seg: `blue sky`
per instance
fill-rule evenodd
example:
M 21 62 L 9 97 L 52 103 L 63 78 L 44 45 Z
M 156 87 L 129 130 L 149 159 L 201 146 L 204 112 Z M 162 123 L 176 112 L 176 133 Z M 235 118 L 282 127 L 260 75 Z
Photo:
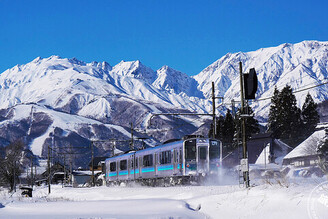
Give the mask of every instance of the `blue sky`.
M 229 0 L 225 1 L 215 0 L 211 1 L 149 0 L 119 0 L 115 1 L 109 0 L 90 1 L 82 0 L 51 1 L 23 0 L 0 0 L 0 72 L 12 67 L 17 64 L 24 64 L 31 61 L 38 56 L 45 57 L 56 55 L 67 58 L 75 57 L 86 62 L 97 61 L 108 61 L 112 66 L 123 60 L 139 60 L 144 64 L 156 70 L 162 66 L 167 65 L 193 76 L 228 52 L 251 51 L 264 47 L 276 46 L 285 42 L 296 43 L 305 40 L 328 41 L 328 0 L 297 1 L 263 0 Z

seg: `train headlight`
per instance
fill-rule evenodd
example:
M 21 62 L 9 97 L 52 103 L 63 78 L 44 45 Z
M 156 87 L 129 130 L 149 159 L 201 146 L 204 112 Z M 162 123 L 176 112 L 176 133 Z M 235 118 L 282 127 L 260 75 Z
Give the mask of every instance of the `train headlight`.
M 187 165 L 185 166 L 189 168 L 191 166 L 189 164 L 185 164 Z

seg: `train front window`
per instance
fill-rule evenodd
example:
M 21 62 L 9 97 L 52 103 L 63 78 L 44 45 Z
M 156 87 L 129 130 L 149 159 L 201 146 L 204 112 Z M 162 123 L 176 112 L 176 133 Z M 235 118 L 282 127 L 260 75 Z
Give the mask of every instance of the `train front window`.
M 219 142 L 217 141 L 210 141 L 209 156 L 210 159 L 214 159 L 219 158 L 220 151 L 219 146 Z
M 187 160 L 191 160 L 196 159 L 196 140 L 188 140 L 186 141 L 185 142 L 185 157 Z
M 199 159 L 202 160 L 206 160 L 206 159 L 207 155 L 206 157 L 207 153 L 207 148 L 205 147 L 199 147 Z

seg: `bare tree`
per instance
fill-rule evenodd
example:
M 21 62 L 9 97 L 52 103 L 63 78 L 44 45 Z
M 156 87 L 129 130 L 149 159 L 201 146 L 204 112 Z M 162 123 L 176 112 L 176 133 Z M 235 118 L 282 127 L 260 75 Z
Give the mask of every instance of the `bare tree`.
M 8 145 L 5 149 L 5 150 L 4 154 L 0 158 L 0 181 L 4 186 L 8 186 L 10 187 L 10 191 L 13 191 L 18 178 L 22 172 L 22 166 L 21 162 L 23 155 L 24 144 L 21 140 L 17 140 Z

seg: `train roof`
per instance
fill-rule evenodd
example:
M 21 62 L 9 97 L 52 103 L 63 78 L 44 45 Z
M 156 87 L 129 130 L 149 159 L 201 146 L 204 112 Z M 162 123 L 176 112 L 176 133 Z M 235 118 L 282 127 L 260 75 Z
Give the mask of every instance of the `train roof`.
M 181 143 L 187 140 L 195 139 L 200 138 L 205 138 L 204 136 L 188 136 L 188 138 L 180 139 L 181 140 L 175 139 L 171 141 L 167 141 L 160 145 L 153 147 L 152 147 L 145 149 L 136 151 L 130 150 L 132 151 L 128 151 L 123 154 L 120 154 L 106 159 L 106 160 L 114 158 L 118 158 L 128 156 L 134 153 L 142 153 L 146 151 L 149 151 L 162 148 L 169 146 L 173 146 L 173 145 Z M 212 140 L 214 139 L 208 138 L 205 139 L 209 139 Z

